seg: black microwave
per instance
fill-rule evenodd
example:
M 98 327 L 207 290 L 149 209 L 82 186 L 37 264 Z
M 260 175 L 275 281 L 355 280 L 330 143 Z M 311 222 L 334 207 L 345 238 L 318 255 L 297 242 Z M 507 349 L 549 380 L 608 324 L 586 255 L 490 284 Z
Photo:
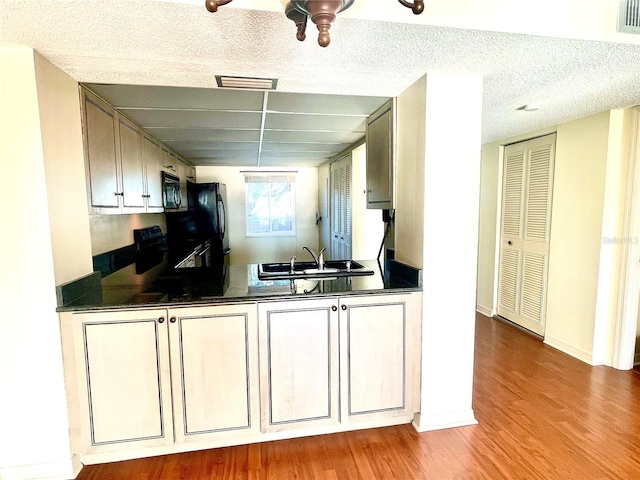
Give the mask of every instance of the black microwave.
M 178 177 L 163 171 L 162 174 L 163 196 L 163 205 L 165 209 L 177 209 L 181 207 L 182 203 L 182 194 L 180 186 L 180 181 Z

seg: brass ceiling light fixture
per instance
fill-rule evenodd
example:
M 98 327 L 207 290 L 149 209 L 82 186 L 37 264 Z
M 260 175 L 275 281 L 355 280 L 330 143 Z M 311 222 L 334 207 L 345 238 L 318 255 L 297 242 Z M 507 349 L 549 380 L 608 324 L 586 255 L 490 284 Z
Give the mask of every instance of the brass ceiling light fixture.
M 355 0 L 291 0 L 286 3 L 285 10 L 285 15 L 296 24 L 297 29 L 296 38 L 300 41 L 304 41 L 306 37 L 305 31 L 308 17 L 315 23 L 319 31 L 318 42 L 320 46 L 325 47 L 329 45 L 330 41 L 329 29 L 335 18 L 337 13 L 347 9 L 353 4 Z M 411 9 L 413 13 L 417 15 L 423 12 L 424 8 L 424 0 L 416 0 L 412 2 L 404 0 L 398 0 L 399 3 L 406 7 Z M 212 13 L 217 11 L 218 7 L 229 3 L 233 0 L 206 0 L 205 3 L 207 10 Z

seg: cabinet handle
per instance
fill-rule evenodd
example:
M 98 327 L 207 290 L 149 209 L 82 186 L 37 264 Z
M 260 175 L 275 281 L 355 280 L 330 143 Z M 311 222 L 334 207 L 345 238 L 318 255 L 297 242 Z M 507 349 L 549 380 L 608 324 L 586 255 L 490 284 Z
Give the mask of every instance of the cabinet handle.
M 169 321 L 171 322 L 169 323 L 175 323 L 176 321 L 176 317 L 171 317 Z
M 335 305 L 331 307 L 331 310 L 335 312 L 336 310 L 337 312 L 337 308 Z
M 159 317 L 158 319 L 158 323 L 162 324 L 162 322 L 163 324 L 165 320 L 164 317 Z
M 114 192 L 114 195 L 117 196 L 124 196 L 124 192 L 118 193 L 119 192 Z
M 347 306 L 346 305 L 342 305 L 341 308 L 343 310 L 347 310 Z

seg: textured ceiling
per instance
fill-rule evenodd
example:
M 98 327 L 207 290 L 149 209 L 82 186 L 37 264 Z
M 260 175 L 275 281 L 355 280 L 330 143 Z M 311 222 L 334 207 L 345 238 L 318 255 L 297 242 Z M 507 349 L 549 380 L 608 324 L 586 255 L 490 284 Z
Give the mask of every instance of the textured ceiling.
M 239 75 L 278 78 L 278 92 L 377 96 L 384 97 L 396 96 L 425 73 L 440 72 L 484 76 L 483 144 L 607 110 L 640 104 L 640 45 L 567 39 L 366 20 L 339 17 L 331 30 L 332 44 L 324 50 L 315 43 L 315 34 L 310 23 L 306 42 L 295 41 L 293 25 L 282 13 L 221 7 L 217 14 L 210 14 L 200 4 L 125 0 L 102 1 L 76 0 L 1 0 L 1 42 L 32 46 L 79 82 L 216 88 L 215 75 Z M 520 112 L 517 108 L 532 101 L 542 106 L 538 112 Z

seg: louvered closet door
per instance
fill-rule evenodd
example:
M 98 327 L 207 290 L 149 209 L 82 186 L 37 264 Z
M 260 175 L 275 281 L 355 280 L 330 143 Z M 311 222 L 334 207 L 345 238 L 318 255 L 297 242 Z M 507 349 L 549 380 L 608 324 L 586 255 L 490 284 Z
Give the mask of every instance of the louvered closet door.
M 331 164 L 331 215 L 332 237 L 332 244 L 331 259 L 351 259 L 352 220 L 351 207 L 351 156 L 349 155 Z
M 498 314 L 540 335 L 544 335 L 549 243 L 549 232 L 551 211 L 555 141 L 555 134 L 511 145 L 505 147 L 503 181 L 503 192 L 498 297 Z

